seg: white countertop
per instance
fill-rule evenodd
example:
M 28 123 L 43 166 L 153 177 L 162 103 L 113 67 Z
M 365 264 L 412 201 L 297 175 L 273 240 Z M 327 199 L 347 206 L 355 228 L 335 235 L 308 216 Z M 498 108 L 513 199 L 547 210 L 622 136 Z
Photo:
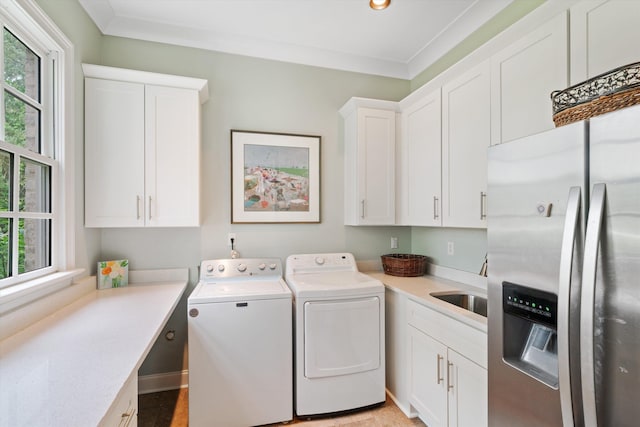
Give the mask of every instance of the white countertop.
M 485 317 L 464 309 L 436 298 L 430 295 L 432 292 L 453 291 L 468 291 L 474 294 L 486 296 L 486 290 L 478 287 L 455 281 L 428 275 L 416 277 L 401 277 L 393 276 L 380 272 L 367 272 L 365 273 L 381 281 L 387 288 L 405 295 L 413 300 L 486 333 L 487 329 L 487 320 Z
M 139 283 L 121 288 L 93 291 L 22 331 L 0 342 L 0 425 L 10 427 L 27 426 L 32 427 L 47 426 L 82 427 L 97 426 L 107 413 L 129 377 L 138 370 L 185 290 L 189 278 L 187 269 L 185 280 Z

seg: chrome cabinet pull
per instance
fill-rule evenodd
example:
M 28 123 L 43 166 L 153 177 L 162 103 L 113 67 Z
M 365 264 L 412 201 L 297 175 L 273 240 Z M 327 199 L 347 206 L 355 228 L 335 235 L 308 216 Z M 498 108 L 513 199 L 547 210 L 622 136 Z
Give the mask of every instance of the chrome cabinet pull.
M 568 427 L 574 426 L 571 389 L 570 368 L 570 346 L 569 315 L 572 270 L 576 237 L 581 206 L 581 187 L 571 187 L 569 191 L 561 249 L 559 280 L 557 328 L 558 344 L 558 368 L 560 403 L 563 422 L 563 426 Z
M 454 387 L 452 379 L 452 371 L 453 363 L 452 363 L 449 361 L 447 361 L 447 389 L 448 391 L 453 390 Z
M 361 201 L 361 218 L 364 219 L 365 217 L 365 201 L 363 198 Z
M 584 421 L 586 427 L 597 426 L 597 417 L 595 393 L 595 383 L 594 342 L 593 338 L 594 330 L 594 315 L 597 265 L 598 254 L 600 243 L 606 193 L 606 184 L 596 184 L 592 189 L 591 202 L 588 217 L 584 248 L 584 253 L 580 321 L 580 345 L 581 373 Z
M 139 220 L 140 218 L 140 203 L 141 199 L 140 196 L 137 195 L 136 198 L 136 219 Z
M 434 196 L 433 199 L 433 219 L 436 220 L 437 220 L 439 216 L 438 213 L 438 197 Z
M 148 209 L 149 213 L 148 218 L 150 220 L 152 219 L 151 208 L 152 200 L 151 196 L 149 196 L 148 201 Z
M 439 354 L 437 354 L 437 384 L 439 384 L 445 379 L 442 377 L 441 366 L 441 361 L 445 358 Z
M 482 191 L 480 193 L 480 219 L 482 220 L 486 219 L 487 216 L 486 211 L 486 199 L 487 193 Z

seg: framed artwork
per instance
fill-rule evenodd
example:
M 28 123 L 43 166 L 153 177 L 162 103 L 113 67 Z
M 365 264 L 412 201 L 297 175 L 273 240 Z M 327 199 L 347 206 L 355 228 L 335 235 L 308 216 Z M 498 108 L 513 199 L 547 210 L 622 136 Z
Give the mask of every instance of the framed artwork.
M 320 136 L 315 136 L 231 130 L 231 219 L 232 223 L 320 223 Z

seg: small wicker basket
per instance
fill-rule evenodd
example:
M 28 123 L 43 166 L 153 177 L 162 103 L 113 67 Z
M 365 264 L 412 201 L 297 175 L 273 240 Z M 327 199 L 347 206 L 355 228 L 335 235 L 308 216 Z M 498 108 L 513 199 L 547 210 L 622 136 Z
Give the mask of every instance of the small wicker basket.
M 553 121 L 557 127 L 586 119 L 640 103 L 640 62 L 620 67 L 573 86 L 561 91 L 554 91 L 551 95 L 553 106 Z
M 384 273 L 390 275 L 404 277 L 415 277 L 424 275 L 426 267 L 427 257 L 422 255 L 404 254 L 389 254 L 381 256 L 382 266 L 383 264 Z

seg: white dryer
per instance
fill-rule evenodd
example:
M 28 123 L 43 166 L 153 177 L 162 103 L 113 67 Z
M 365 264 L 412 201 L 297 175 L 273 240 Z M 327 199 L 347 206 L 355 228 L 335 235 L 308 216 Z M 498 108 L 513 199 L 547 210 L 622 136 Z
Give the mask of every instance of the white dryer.
M 202 261 L 200 280 L 188 299 L 189 408 L 189 425 L 195 427 L 243 427 L 288 421 L 293 419 L 292 354 L 292 321 L 291 314 L 292 294 L 282 278 L 282 265 L 279 259 L 227 259 Z
M 325 414 L 361 408 L 385 402 L 385 328 L 384 285 L 379 281 L 359 272 L 353 254 L 347 253 L 290 255 L 286 260 L 285 279 L 294 294 L 294 348 L 295 372 L 294 403 L 296 415 L 303 416 Z

